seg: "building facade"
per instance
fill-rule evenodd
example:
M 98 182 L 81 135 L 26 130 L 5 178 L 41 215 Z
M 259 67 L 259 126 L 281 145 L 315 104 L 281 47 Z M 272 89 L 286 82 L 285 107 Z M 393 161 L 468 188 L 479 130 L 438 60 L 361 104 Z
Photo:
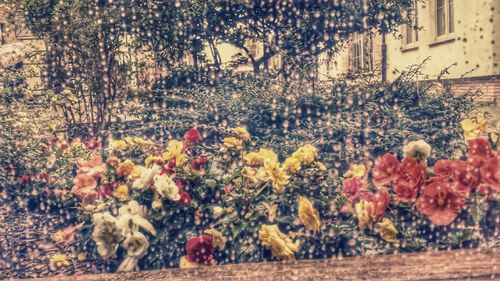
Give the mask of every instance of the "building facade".
M 331 77 L 350 72 L 355 72 L 369 75 L 380 74 L 385 71 L 389 82 L 395 78 L 410 65 L 418 65 L 425 61 L 416 79 L 423 80 L 436 80 L 444 69 L 448 71 L 442 76 L 444 83 L 450 83 L 455 92 L 462 93 L 470 89 L 480 89 L 484 94 L 478 99 L 486 101 L 500 101 L 500 0 L 415 0 L 413 13 L 411 15 L 414 24 L 401 26 L 400 31 L 396 34 L 385 34 L 386 56 L 382 55 L 384 46 L 382 35 L 355 34 L 351 37 L 344 50 L 331 60 L 328 65 L 324 64 L 320 68 L 320 74 L 325 77 Z

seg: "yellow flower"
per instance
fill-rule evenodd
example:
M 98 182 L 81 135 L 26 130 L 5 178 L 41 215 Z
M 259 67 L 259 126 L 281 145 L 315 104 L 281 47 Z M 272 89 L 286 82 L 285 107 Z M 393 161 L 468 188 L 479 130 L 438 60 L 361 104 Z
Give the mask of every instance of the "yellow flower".
M 258 168 L 258 169 L 250 167 L 244 167 L 242 170 L 242 176 L 246 179 L 251 183 L 255 184 L 266 181 L 268 180 L 266 170 L 262 167 Z
M 64 234 L 65 233 L 61 230 L 53 234 L 52 239 L 53 241 L 57 243 L 61 243 L 65 242 Z
M 122 140 L 118 140 L 111 142 L 111 144 L 110 145 L 113 150 L 124 150 L 126 149 L 128 145 L 127 145 L 126 141 Z
M 185 269 L 194 268 L 200 267 L 209 266 L 210 264 L 201 263 L 191 262 L 188 260 L 186 256 L 184 256 L 180 258 L 180 265 L 179 265 L 181 269 Z
M 263 165 L 265 160 L 267 159 L 268 160 L 277 162 L 278 160 L 278 155 L 272 151 L 270 150 L 261 148 L 258 152 L 253 152 L 247 153 L 244 157 L 244 161 L 249 165 Z
M 486 132 L 486 120 L 484 116 L 484 113 L 477 113 L 476 117 L 476 121 L 470 120 L 472 119 L 465 119 L 460 122 L 461 125 L 464 132 L 464 138 L 467 140 L 478 138 L 481 134 L 482 132 Z
M 362 178 L 364 177 L 366 172 L 366 168 L 364 164 L 352 164 L 351 163 L 350 168 L 345 174 L 344 172 L 344 177 L 348 178 L 351 177 L 357 177 Z
M 301 167 L 301 163 L 300 160 L 294 157 L 288 157 L 285 161 L 283 166 L 285 170 L 292 173 L 296 173 L 300 171 Z
M 168 161 L 175 157 L 179 156 L 182 154 L 183 146 L 182 142 L 181 142 L 177 140 L 171 140 L 168 145 L 167 152 L 166 152 L 162 154 L 163 160 Z
M 280 193 L 284 192 L 285 188 L 289 181 L 289 177 L 284 170 L 277 161 L 274 161 L 267 159 L 264 163 L 264 167 L 268 178 L 272 181 L 273 189 L 276 192 Z
M 162 161 L 162 158 L 157 156 L 149 155 L 151 156 L 148 156 L 145 160 L 145 166 L 148 167 L 151 165 L 149 164 L 157 163 Z
M 299 159 L 302 163 L 306 165 L 310 164 L 314 161 L 318 154 L 318 152 L 316 148 L 310 144 L 306 144 L 295 151 L 292 155 L 294 157 Z
M 79 254 L 78 252 L 77 259 L 78 261 L 82 262 L 86 260 L 87 258 L 87 254 L 84 252 L 80 252 Z
M 161 208 L 163 204 L 161 199 L 155 199 L 152 203 L 152 209 L 156 211 L 158 211 L 160 208 L 161 210 Z
M 115 197 L 120 201 L 125 201 L 129 200 L 129 189 L 127 185 L 125 184 L 120 184 L 116 189 L 114 193 L 114 197 Z
M 396 237 L 396 236 L 398 232 L 394 224 L 390 219 L 384 218 L 383 218 L 382 222 L 378 224 L 378 228 L 381 238 L 390 243 L 399 244 L 399 240 Z
M 363 199 L 355 205 L 355 210 L 358 220 L 358 224 L 359 228 L 363 231 L 367 226 L 369 229 L 373 229 L 373 222 L 371 214 L 373 213 L 374 207 L 373 203 Z
M 219 217 L 220 216 L 224 213 L 224 208 L 223 208 L 219 206 L 214 206 L 212 209 L 212 216 L 214 219 Z
M 138 165 L 135 165 L 131 173 L 129 174 L 128 179 L 130 180 L 134 180 L 139 179 L 142 173 L 142 166 Z
M 307 228 L 313 230 L 315 232 L 319 231 L 320 224 L 321 224 L 318 210 L 314 208 L 311 202 L 306 198 L 301 196 L 299 199 L 299 204 L 298 209 L 299 217 L 301 221 L 306 227 Z
M 80 138 L 76 138 L 71 142 L 70 146 L 74 148 L 79 148 L 83 147 L 83 143 L 82 143 Z
M 316 164 L 315 165 L 318 170 L 322 171 L 326 171 L 327 169 L 326 165 L 323 163 L 318 161 L 314 163 Z
M 277 225 L 262 225 L 262 226 L 259 232 L 259 238 L 263 246 L 271 250 L 272 255 L 277 258 L 282 260 L 286 260 L 290 261 L 295 259 L 293 254 L 299 252 L 300 242 L 298 241 L 293 242 L 289 235 L 282 233 L 279 229 Z
M 67 259 L 66 255 L 60 253 L 56 253 L 50 258 L 49 267 L 52 269 L 57 269 L 63 267 L 69 266 L 70 264 L 68 260 Z
M 204 231 L 204 233 L 211 235 L 213 238 L 213 239 L 215 247 L 217 247 L 221 250 L 225 248 L 225 245 L 227 241 L 227 237 L 226 239 L 220 232 L 215 229 L 209 229 Z
M 124 177 L 128 177 L 132 172 L 134 169 L 135 165 L 132 161 L 127 159 L 123 162 L 119 164 L 117 170 L 117 174 Z
M 500 121 L 499 121 L 496 126 L 495 130 L 494 130 L 490 133 L 490 137 L 493 143 L 497 143 L 498 139 L 499 141 L 500 129 Z
M 187 158 L 186 154 L 182 154 L 177 156 L 176 155 L 175 161 L 176 159 L 176 166 L 179 167 L 183 165 L 185 162 L 186 164 Z
M 278 205 L 274 204 L 272 205 L 266 202 L 262 204 L 263 205 L 267 213 L 268 218 L 269 222 L 273 223 L 277 215 L 277 211 Z
M 234 135 L 235 133 L 238 137 L 239 138 L 243 140 L 248 140 L 250 139 L 250 135 L 248 131 L 245 127 L 238 127 L 233 129 Z
M 240 149 L 242 146 L 242 140 L 234 137 L 227 137 L 225 138 L 224 138 L 223 142 L 226 147 L 231 148 Z

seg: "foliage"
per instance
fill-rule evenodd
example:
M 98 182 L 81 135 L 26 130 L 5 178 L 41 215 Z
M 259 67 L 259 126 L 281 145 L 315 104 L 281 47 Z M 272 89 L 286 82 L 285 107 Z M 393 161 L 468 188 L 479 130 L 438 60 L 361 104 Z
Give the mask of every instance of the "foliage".
M 382 83 L 365 79 L 352 80 L 347 78 L 339 78 L 332 81 L 322 82 L 303 80 L 291 83 L 286 89 L 272 76 L 257 76 L 242 74 L 220 73 L 204 74 L 195 82 L 185 83 L 181 81 L 165 90 L 160 89 L 142 93 L 132 99 L 140 99 L 142 106 L 129 113 L 141 119 L 144 123 L 130 123 L 125 130 L 139 131 L 156 136 L 178 135 L 191 124 L 206 128 L 207 135 L 216 136 L 227 127 L 243 125 L 247 126 L 259 141 L 276 149 L 281 153 L 288 154 L 302 142 L 312 143 L 323 151 L 329 151 L 326 161 L 345 167 L 352 160 L 360 159 L 367 155 L 377 156 L 384 152 L 399 148 L 409 139 L 422 139 L 430 143 L 434 149 L 433 157 L 442 158 L 464 149 L 460 120 L 473 108 L 472 99 L 478 94 L 471 92 L 457 97 L 448 87 L 436 90 L 424 83 L 416 84 L 412 81 L 416 70 L 404 73 L 392 83 Z
M 91 253 L 92 258 L 104 260 L 107 269 L 123 271 L 169 267 L 196 267 L 216 264 L 316 258 L 327 258 L 335 255 L 350 256 L 422 251 L 430 248 L 443 249 L 479 246 L 481 242 L 495 241 L 495 224 L 487 223 L 498 202 L 498 181 L 488 176 L 488 172 L 498 166 L 498 156 L 484 139 L 472 139 L 466 160 L 441 160 L 426 171 L 426 160 L 432 148 L 423 142 L 412 142 L 403 148 L 405 156 L 401 164 L 395 155 L 387 154 L 373 162 L 365 158 L 363 163 L 351 163 L 349 171 L 342 170 L 341 177 L 318 160 L 329 154 L 308 144 L 300 146 L 284 160 L 272 151 L 256 144 L 245 128 L 238 127 L 223 134 L 222 144 L 206 145 L 197 129 L 188 130 L 183 140 L 171 140 L 167 145 L 136 137 L 128 137 L 113 141 L 107 149 L 94 151 L 88 160 L 81 162 L 71 191 L 81 202 L 80 219 L 85 225 L 76 227 L 82 249 Z M 440 183 L 444 189 L 437 193 L 428 191 Z M 451 174 L 441 168 L 450 161 Z M 405 188 L 409 184 L 414 193 L 400 188 L 403 180 Z M 131 245 L 124 241 L 134 238 L 137 243 Z M 466 177 L 457 176 L 462 172 L 473 173 Z M 386 170 L 386 165 L 395 165 L 394 169 Z M 209 252 L 200 256 L 197 250 Z M 84 176 L 96 180 L 83 181 Z M 427 204 L 436 204 L 435 210 Z M 474 149 L 479 142 L 482 148 Z M 449 182 L 443 180 L 450 175 Z

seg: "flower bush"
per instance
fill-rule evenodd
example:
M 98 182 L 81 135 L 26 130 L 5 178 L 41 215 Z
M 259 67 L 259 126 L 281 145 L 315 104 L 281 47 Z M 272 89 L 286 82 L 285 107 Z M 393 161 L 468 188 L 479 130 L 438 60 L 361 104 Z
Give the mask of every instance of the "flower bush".
M 432 155 L 432 148 L 423 141 L 409 142 L 398 154 L 386 153 L 372 161 L 368 159 L 353 164 L 340 176 L 320 160 L 323 154 L 311 144 L 304 144 L 287 156 L 276 154 L 271 148 L 258 146 L 245 127 L 237 127 L 223 133 L 219 143 L 207 145 L 198 128 L 189 129 L 181 140 L 170 140 L 166 145 L 139 137 L 129 137 L 112 141 L 106 148 L 92 150 L 78 165 L 71 192 L 79 201 L 81 224 L 61 232 L 61 236 L 76 233 L 81 247 L 95 259 L 104 261 L 107 270 L 125 271 L 178 266 L 185 268 L 254 261 L 323 258 L 335 255 L 355 255 L 425 250 L 430 247 L 441 248 L 472 246 L 482 243 L 494 243 L 497 230 L 488 223 L 493 205 L 498 204 L 499 181 L 498 172 L 499 155 L 487 140 L 480 138 L 468 140 L 469 149 L 464 159 L 440 159 L 430 168 L 426 159 Z

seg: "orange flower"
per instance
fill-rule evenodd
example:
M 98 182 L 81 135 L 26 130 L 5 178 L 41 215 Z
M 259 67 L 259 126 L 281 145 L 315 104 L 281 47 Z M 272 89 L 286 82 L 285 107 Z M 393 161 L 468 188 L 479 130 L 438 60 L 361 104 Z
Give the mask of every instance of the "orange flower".
M 130 160 L 125 160 L 124 162 L 120 163 L 117 169 L 117 174 L 123 177 L 126 177 L 130 175 L 134 169 L 135 167 L 134 163 Z
M 89 175 L 96 179 L 99 179 L 106 171 L 106 165 L 102 162 L 102 158 L 99 154 L 95 154 L 91 156 L 91 158 L 87 161 L 86 161 L 79 163 L 79 169 L 78 173 L 88 174 Z
M 97 183 L 95 179 L 91 176 L 87 174 L 80 173 L 75 177 L 73 181 L 74 185 L 71 191 L 71 192 L 82 200 L 86 197 L 92 196 L 96 191 Z

